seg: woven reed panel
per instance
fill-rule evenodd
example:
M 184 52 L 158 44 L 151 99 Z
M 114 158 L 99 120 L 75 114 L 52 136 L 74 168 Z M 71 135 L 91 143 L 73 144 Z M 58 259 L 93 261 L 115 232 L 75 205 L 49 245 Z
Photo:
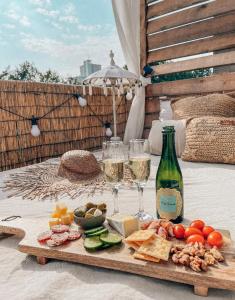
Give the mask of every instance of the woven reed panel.
M 88 103 L 97 116 L 94 116 L 92 111 L 87 107 L 81 108 L 76 98 L 72 98 L 65 104 L 37 122 L 42 134 L 38 137 L 33 137 L 30 132 L 31 128 L 31 121 L 23 119 L 0 109 L 0 170 L 4 170 L 38 162 L 45 160 L 49 158 L 59 156 L 68 150 L 77 149 L 86 149 L 90 150 L 100 148 L 103 141 L 106 140 L 105 131 L 99 120 L 112 122 L 112 99 L 111 92 L 106 98 L 103 94 L 103 89 L 95 88 L 92 96 L 86 96 Z M 17 113 L 27 118 L 42 116 L 54 107 L 62 103 L 74 93 L 82 93 L 82 88 L 79 86 L 12 81 L 0 81 L 0 106 Z M 118 109 L 117 118 L 117 124 L 118 135 L 123 137 L 130 104 L 127 105 L 124 97 L 120 98 L 116 97 Z
M 188 122 L 186 130 L 186 144 L 185 149 L 181 157 L 183 160 L 190 161 L 206 162 L 217 163 L 224 163 L 235 164 L 235 118 L 211 117 L 201 117 L 192 119 Z

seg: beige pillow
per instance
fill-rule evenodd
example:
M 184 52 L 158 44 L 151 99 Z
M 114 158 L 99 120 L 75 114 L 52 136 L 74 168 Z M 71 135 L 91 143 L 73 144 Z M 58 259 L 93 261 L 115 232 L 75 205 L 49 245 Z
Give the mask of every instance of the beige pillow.
M 189 97 L 178 100 L 172 101 L 171 105 L 173 112 L 173 119 L 185 119 L 197 117 L 208 116 L 235 117 L 235 99 L 227 95 L 223 94 L 208 94 L 210 95 L 195 97 Z
M 192 119 L 187 122 L 186 133 L 186 145 L 183 153 L 181 157 L 183 160 L 190 161 L 206 162 L 235 164 L 235 118 L 211 117 L 202 117 L 198 118 Z
M 178 157 L 180 157 L 184 149 L 185 145 L 185 134 L 186 120 L 170 120 L 162 121 L 156 120 L 152 122 L 152 127 L 149 134 L 149 138 L 151 152 L 152 154 L 161 155 L 162 149 L 162 128 L 165 126 L 174 126 L 176 131 L 175 136 L 176 153 Z

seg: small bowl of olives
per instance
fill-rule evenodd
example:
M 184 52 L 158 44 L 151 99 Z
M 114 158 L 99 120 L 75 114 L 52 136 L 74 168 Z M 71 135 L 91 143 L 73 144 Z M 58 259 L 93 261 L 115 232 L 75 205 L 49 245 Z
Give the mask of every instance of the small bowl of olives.
M 106 214 L 107 208 L 105 203 L 96 204 L 89 202 L 84 206 L 77 207 L 74 211 L 74 222 L 80 226 L 84 229 L 89 229 L 97 227 L 102 225 L 104 222 L 106 218 Z

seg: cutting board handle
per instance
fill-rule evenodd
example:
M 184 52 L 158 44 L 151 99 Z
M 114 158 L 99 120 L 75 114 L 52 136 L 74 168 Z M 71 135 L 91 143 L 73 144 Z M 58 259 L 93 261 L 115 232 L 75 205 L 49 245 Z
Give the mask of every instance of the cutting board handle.
M 15 215 L 17 216 L 14 215 L 12 216 L 10 216 L 5 218 L 0 221 L 5 222 L 6 222 L 14 220 L 18 218 L 23 218 L 21 216 Z

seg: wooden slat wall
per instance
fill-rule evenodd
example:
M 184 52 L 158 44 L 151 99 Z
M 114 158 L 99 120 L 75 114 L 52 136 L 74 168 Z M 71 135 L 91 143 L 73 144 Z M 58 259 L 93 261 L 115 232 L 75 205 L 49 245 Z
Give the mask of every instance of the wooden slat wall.
M 231 92 L 235 91 L 235 71 L 230 73 L 223 73 L 202 78 L 190 79 L 180 80 L 148 85 L 146 89 L 146 97 L 152 97 L 166 96 L 170 99 L 175 96 L 179 96 L 184 97 L 185 95 L 200 94 L 206 94 L 216 92 Z
M 190 60 L 175 62 L 167 64 L 164 64 L 154 67 L 156 73 L 161 75 L 166 74 L 179 72 L 205 68 L 217 66 L 224 66 L 232 64 L 235 62 L 235 51 L 231 51 L 231 52 L 222 53 L 209 56 L 195 58 Z
M 212 1 L 200 0 L 165 0 L 161 1 L 153 0 L 141 0 L 141 14 L 145 13 L 145 17 L 142 15 L 141 19 L 145 21 L 141 23 L 141 41 L 146 41 L 143 49 L 146 49 L 145 54 L 141 48 L 142 66 L 145 61 L 148 64 L 155 63 L 154 69 L 157 75 L 171 74 L 186 71 L 208 68 L 219 67 L 224 70 L 235 63 L 235 1 L 231 0 L 216 0 Z M 156 83 L 148 86 L 146 90 L 146 118 L 144 136 L 148 136 L 150 120 L 148 109 L 153 105 L 148 103 L 159 102 L 159 96 L 167 96 L 171 99 L 175 97 L 193 94 L 233 91 L 235 90 L 235 72 L 215 75 L 205 78 L 191 79 L 169 82 Z M 159 105 L 156 105 L 156 111 L 150 113 L 152 117 L 155 113 L 156 119 L 159 113 Z M 164 64 L 155 65 L 161 61 L 165 61 Z
M 169 47 L 174 44 L 179 43 L 186 42 L 198 38 L 204 38 L 208 36 L 226 33 L 235 30 L 235 13 L 231 13 L 224 16 L 219 16 L 215 18 L 207 19 L 204 21 L 199 22 L 190 24 L 186 26 L 165 31 L 162 31 L 156 34 L 150 35 L 147 37 L 148 42 L 149 50 L 165 46 Z M 190 54 L 193 55 L 194 53 Z
M 194 7 L 188 10 L 181 11 L 180 13 L 172 14 L 166 16 L 162 18 L 156 19 L 148 23 L 148 33 L 156 32 L 174 27 L 201 20 L 210 17 L 217 16 L 221 14 L 231 12 L 235 10 L 235 1 L 227 0 L 220 0 Z

